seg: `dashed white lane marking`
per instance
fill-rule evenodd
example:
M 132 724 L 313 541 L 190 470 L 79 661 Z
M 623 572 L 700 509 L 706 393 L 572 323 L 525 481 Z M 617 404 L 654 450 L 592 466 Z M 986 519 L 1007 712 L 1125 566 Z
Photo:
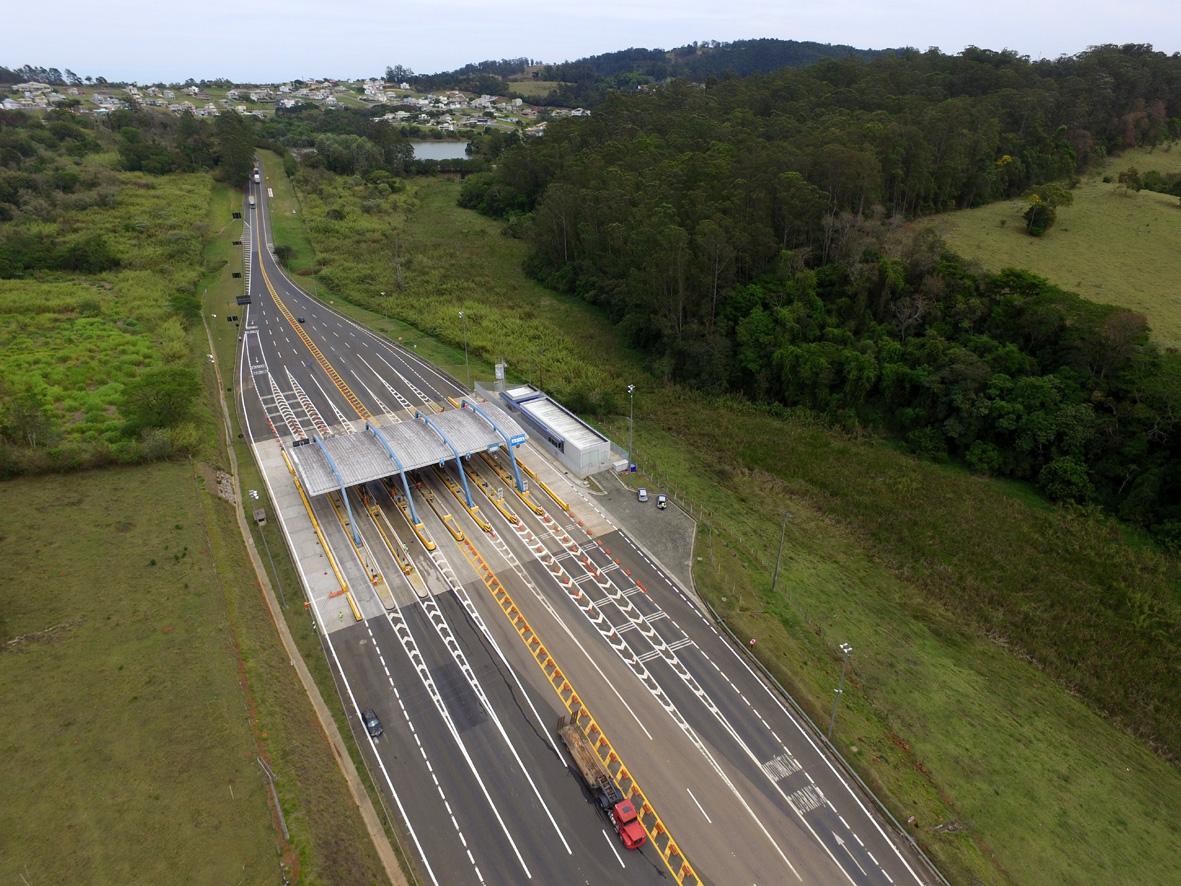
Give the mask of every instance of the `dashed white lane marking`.
M 619 863 L 621 868 L 625 868 L 624 861 L 616 849 L 614 843 L 606 831 L 601 829 L 601 832 Z
M 689 788 L 686 786 L 686 790 L 689 796 L 697 806 L 701 813 L 708 823 L 712 825 L 712 820 L 701 804 Z
M 447 796 L 439 784 L 413 722 L 409 716 L 397 687 L 385 665 L 384 658 L 379 651 L 378 655 L 402 715 L 421 753 L 426 766 L 443 804 L 450 815 L 451 809 Z M 461 843 L 467 851 L 468 858 L 480 882 L 485 882 L 481 872 L 471 853 L 462 830 L 452 814 L 451 821 Z M 375 650 L 379 647 L 368 621 L 365 622 L 366 629 Z
M 650 567 L 656 574 L 681 600 L 715 636 L 724 643 L 746 668 L 749 673 L 754 676 L 750 668 L 730 646 L 712 623 L 707 619 L 699 608 L 689 600 L 683 590 L 666 575 L 628 536 L 625 532 L 621 529 L 601 510 L 587 496 L 579 487 L 569 484 L 576 494 L 613 528 L 618 532 L 620 538 L 631 548 L 635 555 Z M 763 716 L 723 670 L 699 645 L 694 643 L 693 645 L 710 663 L 719 675 L 723 677 L 733 690 L 742 700 L 763 726 L 772 736 L 777 744 L 783 745 L 782 741 Z M 611 556 L 600 540 L 591 536 L 585 527 L 580 526 L 581 531 L 589 540 L 594 542 L 601 552 Z M 814 786 L 815 782 L 810 773 L 805 770 L 805 774 L 810 784 Z M 856 832 L 849 828 L 850 833 L 857 839 L 859 844 L 863 846 Z M 764 690 L 770 692 L 765 685 L 756 676 L 756 680 Z M 688 636 L 674 619 L 670 619 L 676 627 Z M 875 860 L 874 864 L 885 874 L 884 870 Z M 785 746 L 783 752 L 793 759 Z M 785 715 L 787 713 L 780 702 L 779 706 Z M 772 776 L 772 782 L 777 781 Z

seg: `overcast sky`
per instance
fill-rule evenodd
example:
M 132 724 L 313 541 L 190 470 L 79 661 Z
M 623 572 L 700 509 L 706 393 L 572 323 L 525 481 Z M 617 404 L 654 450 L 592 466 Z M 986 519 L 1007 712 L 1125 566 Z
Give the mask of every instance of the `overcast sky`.
M 910 46 L 956 52 L 968 45 L 1012 49 L 1036 57 L 1053 57 L 1099 43 L 1145 42 L 1167 52 L 1181 51 L 1181 4 L 1176 0 L 1074 0 L 1068 4 L 1030 0 L 761 0 L 455 0 L 396 0 L 386 3 L 356 0 L 212 0 L 186 3 L 133 0 L 62 0 L 49 4 L 11 2 L 0 15 L 0 64 L 67 67 L 79 73 L 146 82 L 222 76 L 238 81 L 280 81 L 297 77 L 379 75 L 388 64 L 403 64 L 421 73 L 450 69 L 472 61 L 523 56 L 554 62 L 633 46 L 669 48 L 696 40 L 768 37 L 838 43 L 875 48 Z

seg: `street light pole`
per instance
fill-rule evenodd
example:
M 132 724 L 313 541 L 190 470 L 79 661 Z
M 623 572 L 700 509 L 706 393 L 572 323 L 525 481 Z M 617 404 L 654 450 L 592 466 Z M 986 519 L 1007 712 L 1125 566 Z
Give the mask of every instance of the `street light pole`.
M 627 390 L 629 397 L 629 423 L 628 427 L 629 433 L 629 438 L 628 453 L 629 463 L 634 466 L 636 462 L 635 460 L 633 447 L 634 443 L 634 400 L 635 384 L 629 384 Z
M 465 366 L 467 378 L 467 386 L 470 392 L 472 388 L 472 381 L 470 367 L 468 343 L 468 329 L 465 311 L 459 310 L 459 317 L 463 323 L 464 342 L 465 352 Z
M 783 518 L 777 556 L 773 573 L 771 588 L 771 594 L 774 595 L 776 589 L 777 579 L 780 567 L 785 537 L 786 525 L 791 516 L 790 512 L 785 512 Z
M 831 740 L 837 712 L 840 700 L 843 692 L 848 661 L 853 649 L 851 645 L 847 643 L 841 643 L 839 647 L 843 657 L 839 686 L 835 691 L 834 704 L 830 720 L 828 731 L 828 738 Z

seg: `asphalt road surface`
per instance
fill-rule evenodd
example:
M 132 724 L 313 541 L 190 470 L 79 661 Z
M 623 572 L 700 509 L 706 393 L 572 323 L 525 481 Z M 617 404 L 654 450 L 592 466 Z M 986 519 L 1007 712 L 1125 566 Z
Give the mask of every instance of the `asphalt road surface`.
M 473 458 L 468 466 L 473 494 L 493 532 L 484 532 L 432 468 L 413 474 L 415 504 L 436 551 L 427 550 L 382 482 L 348 491 L 358 545 L 338 492 L 308 501 L 324 543 L 315 542 L 304 506 L 277 509 L 355 735 L 390 813 L 401 819 L 425 880 L 436 883 L 667 883 L 692 870 L 689 882 L 744 884 L 933 882 L 933 878 L 823 749 L 822 743 L 683 590 L 584 494 L 531 452 L 523 455 L 571 505 L 568 513 L 535 488 L 536 513 L 513 495 L 486 459 Z M 273 259 L 265 181 L 249 186 L 256 205 L 244 205 L 249 305 L 238 309 L 242 334 L 236 378 L 239 407 L 273 500 L 293 499 L 291 476 L 273 455 L 292 430 L 347 433 L 362 409 L 397 420 L 413 420 L 411 411 L 465 393 L 458 383 L 405 348 L 360 327 L 299 289 Z M 555 731 L 567 705 L 519 627 L 522 617 L 651 803 L 657 838 L 639 851 L 626 851 L 584 787 Z M 341 596 L 317 591 L 327 575 L 325 544 L 357 604 L 358 619 L 347 615 Z M 367 706 L 378 711 L 385 733 L 370 741 L 356 715 Z M 691 867 L 662 857 L 669 834 Z M 465 537 L 456 541 L 442 518 L 447 514 Z M 503 512 L 492 499 L 504 490 Z

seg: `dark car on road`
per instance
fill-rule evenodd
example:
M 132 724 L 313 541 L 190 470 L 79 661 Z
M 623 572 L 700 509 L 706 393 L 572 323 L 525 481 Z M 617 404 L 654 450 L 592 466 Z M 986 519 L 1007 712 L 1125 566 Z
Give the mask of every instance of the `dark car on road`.
M 370 737 L 377 738 L 383 734 L 383 728 L 379 718 L 373 709 L 365 709 L 362 713 L 361 718 Z

